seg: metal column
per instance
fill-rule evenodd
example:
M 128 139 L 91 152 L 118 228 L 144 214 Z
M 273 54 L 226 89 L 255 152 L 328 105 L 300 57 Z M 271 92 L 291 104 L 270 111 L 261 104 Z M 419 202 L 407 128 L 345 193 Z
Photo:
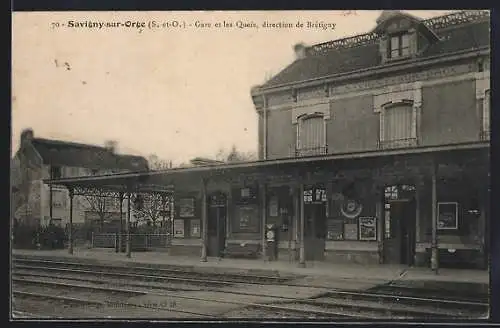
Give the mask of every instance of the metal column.
M 438 252 L 437 227 L 437 178 L 437 167 L 436 163 L 433 163 L 431 176 L 432 184 L 431 188 L 432 188 L 432 230 L 431 253 L 431 268 L 437 275 L 439 267 Z
M 262 256 L 263 260 L 267 260 L 267 253 L 266 232 L 266 186 L 263 182 L 260 186 L 261 202 L 260 200 L 261 210 L 261 220 L 262 220 L 261 225 L 262 233 L 261 231 L 262 237 Z
M 128 192 L 127 198 L 128 197 L 127 205 L 127 209 L 126 228 L 126 255 L 129 259 L 131 256 L 131 243 L 130 228 L 131 202 L 131 192 Z
M 204 178 L 202 178 L 201 189 L 201 196 L 202 210 L 201 208 L 202 214 L 202 242 L 201 257 L 200 261 L 202 262 L 206 262 L 207 260 L 207 253 L 208 233 L 207 210 L 207 180 Z
M 304 243 L 305 229 L 305 223 L 304 202 L 304 185 L 301 181 L 300 186 L 299 198 L 300 214 L 300 240 L 299 261 L 299 267 L 305 267 L 305 247 Z
M 69 254 L 73 254 L 73 200 L 74 194 L 73 189 L 70 188 L 69 191 L 70 204 L 69 211 L 69 220 L 68 239 L 69 245 L 68 250 Z
M 120 211 L 120 229 L 118 239 L 118 243 L 119 245 L 117 251 L 121 253 L 122 252 L 123 238 L 123 205 L 124 193 L 122 192 L 119 193 Z

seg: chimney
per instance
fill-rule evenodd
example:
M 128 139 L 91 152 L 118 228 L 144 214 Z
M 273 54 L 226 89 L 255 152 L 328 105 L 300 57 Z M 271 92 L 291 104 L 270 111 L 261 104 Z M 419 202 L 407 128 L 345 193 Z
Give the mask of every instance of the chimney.
M 399 14 L 402 12 L 399 10 L 383 10 L 381 14 L 376 20 L 376 24 L 378 25 L 389 18 L 397 14 Z
M 296 59 L 302 59 L 306 57 L 306 53 L 307 49 L 306 45 L 303 43 L 296 43 L 293 48 L 296 56 Z
M 117 148 L 117 142 L 113 140 L 109 140 L 105 142 L 105 148 L 112 153 L 115 153 Z
M 21 144 L 23 144 L 27 142 L 30 142 L 34 137 L 34 133 L 32 129 L 30 128 L 26 128 L 28 129 L 25 129 L 21 132 L 20 139 Z

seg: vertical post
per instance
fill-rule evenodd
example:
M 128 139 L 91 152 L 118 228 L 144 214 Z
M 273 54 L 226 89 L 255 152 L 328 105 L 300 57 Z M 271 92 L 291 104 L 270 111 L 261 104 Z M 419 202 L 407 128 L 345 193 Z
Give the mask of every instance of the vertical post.
M 206 262 L 207 260 L 207 253 L 208 233 L 207 210 L 207 180 L 206 178 L 202 178 L 201 185 L 201 202 L 202 206 L 201 211 L 202 217 L 202 244 L 201 257 L 200 261 L 202 262 Z
M 304 201 L 304 184 L 302 181 L 300 184 L 299 202 L 300 210 L 300 240 L 299 261 L 299 267 L 305 267 L 305 247 L 304 243 L 305 229 L 305 222 Z
M 123 206 L 124 194 L 123 192 L 119 192 L 119 200 L 120 206 L 119 204 L 120 214 L 120 223 L 119 230 L 120 228 L 118 239 L 119 248 L 118 246 L 118 252 L 122 253 L 123 239 Z
M 437 228 L 437 179 L 437 166 L 435 162 L 433 162 L 432 167 L 431 179 L 432 181 L 432 230 L 431 253 L 431 268 L 437 275 L 439 266 L 438 259 L 438 251 Z
M 418 178 L 417 181 L 415 191 L 415 198 L 416 212 L 415 233 L 415 242 L 416 244 L 421 242 L 421 208 L 420 210 L 421 204 L 421 194 L 423 182 L 422 182 L 421 178 Z
M 69 188 L 70 207 L 69 210 L 69 229 L 68 234 L 69 246 L 68 250 L 69 254 L 73 254 L 73 201 L 74 193 L 72 188 Z
M 118 252 L 118 235 L 120 234 L 115 233 L 114 236 L 114 243 L 115 251 Z
M 127 208 L 126 227 L 126 255 L 129 259 L 131 256 L 131 246 L 130 225 L 131 205 L 131 194 L 130 189 L 127 195 Z
M 91 235 L 91 247 L 93 250 L 94 246 L 94 233 L 92 230 Z
M 227 244 L 227 240 L 230 238 L 232 226 L 231 227 L 232 213 L 232 185 L 230 182 L 227 196 L 226 201 L 226 246 Z
M 261 233 L 262 251 L 262 256 L 263 260 L 267 260 L 267 255 L 266 232 L 266 186 L 264 182 L 263 182 L 259 184 L 260 190 L 261 200 L 260 198 L 261 214 L 261 225 L 262 229 Z
M 53 215 L 53 186 L 51 183 L 49 186 L 49 225 L 52 221 Z M 42 217 L 41 219 L 43 219 Z
M 384 221 L 385 207 L 384 197 L 383 196 L 384 194 L 380 187 L 374 185 L 374 190 L 376 201 L 375 209 L 376 215 L 376 222 L 377 240 L 378 246 L 379 264 L 383 264 L 384 261 L 383 252 L 384 224 L 383 226 Z

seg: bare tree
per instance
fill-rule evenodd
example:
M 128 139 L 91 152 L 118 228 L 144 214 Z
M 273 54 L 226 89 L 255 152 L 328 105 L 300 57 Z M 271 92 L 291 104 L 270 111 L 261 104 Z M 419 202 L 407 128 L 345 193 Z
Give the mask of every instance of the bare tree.
M 111 208 L 112 208 L 114 199 L 110 198 L 104 192 L 98 191 L 91 195 L 86 195 L 85 198 L 89 205 L 90 211 L 97 214 L 99 218 L 100 230 L 103 231 L 105 219 L 109 217 Z
M 140 206 L 136 200 L 134 205 L 134 209 L 135 217 L 140 221 L 148 223 L 154 227 L 158 227 L 158 224 L 162 218 L 164 226 L 167 218 L 166 210 L 168 206 L 169 199 L 159 193 L 148 193 L 135 196 L 140 198 Z

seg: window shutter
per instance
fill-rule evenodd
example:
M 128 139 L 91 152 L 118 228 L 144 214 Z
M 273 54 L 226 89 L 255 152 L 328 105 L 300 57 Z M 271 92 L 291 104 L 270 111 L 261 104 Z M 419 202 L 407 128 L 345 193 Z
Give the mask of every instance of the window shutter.
M 300 125 L 298 148 L 304 153 L 312 154 L 320 152 L 325 145 L 325 130 L 324 121 L 322 116 L 315 116 L 311 117 L 307 117 L 301 120 Z
M 402 105 L 389 107 L 385 109 L 384 122 L 384 142 L 396 145 L 402 143 L 408 143 L 412 136 L 412 106 L 404 104 L 406 105 Z

